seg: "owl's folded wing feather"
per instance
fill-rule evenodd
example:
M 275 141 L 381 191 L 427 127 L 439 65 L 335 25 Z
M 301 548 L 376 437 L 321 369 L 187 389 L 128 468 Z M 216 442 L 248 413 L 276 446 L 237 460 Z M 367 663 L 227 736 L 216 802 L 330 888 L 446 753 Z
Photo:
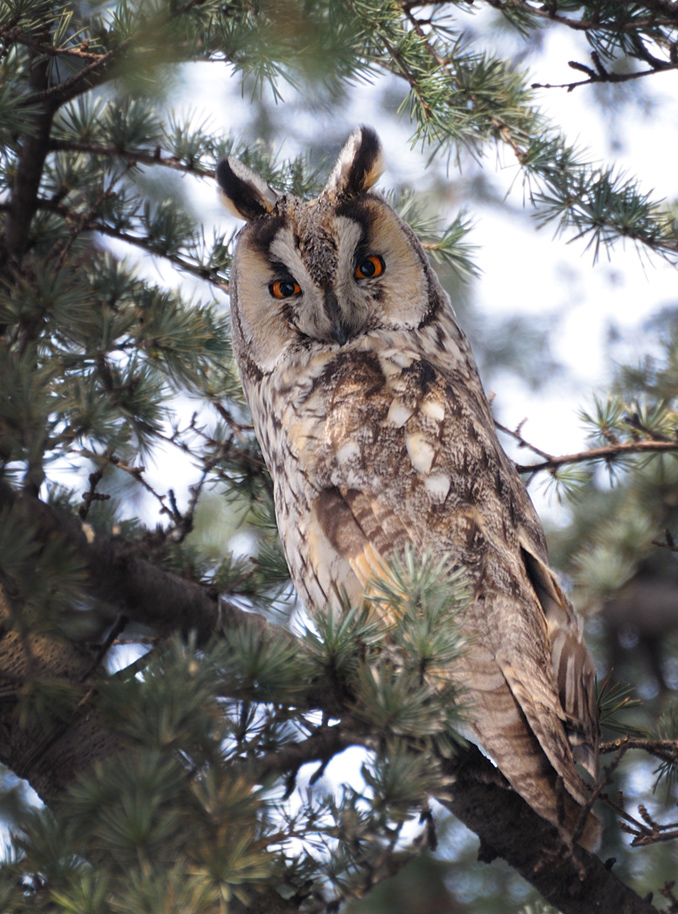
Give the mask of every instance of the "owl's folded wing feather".
M 547 622 L 552 661 L 557 683 L 560 702 L 565 713 L 565 727 L 575 760 L 583 766 L 592 778 L 596 779 L 598 772 L 598 752 L 599 734 L 595 687 L 595 671 L 584 641 L 580 622 L 550 568 L 534 554 L 527 539 L 521 534 L 521 545 L 527 573 L 543 610 Z
M 480 641 L 472 641 L 451 675 L 463 685 L 471 688 L 470 700 L 473 711 L 468 736 L 479 744 L 497 765 L 514 789 L 541 815 L 558 825 L 562 816 L 569 831 L 577 829 L 588 795 L 576 770 L 563 728 L 563 717 L 567 727 L 567 715 L 560 707 L 552 691 L 533 680 L 527 683 L 523 674 L 500 651 L 493 655 Z M 340 550 L 354 573 L 355 591 L 347 595 L 355 599 L 368 592 L 374 580 L 388 575 L 389 557 L 398 551 L 398 546 L 413 542 L 415 532 L 377 496 L 351 488 L 340 486 L 322 493 L 315 507 L 321 527 L 334 548 Z M 593 848 L 599 840 L 599 821 L 588 814 L 581 840 L 585 846 Z M 565 789 L 558 790 L 559 776 Z

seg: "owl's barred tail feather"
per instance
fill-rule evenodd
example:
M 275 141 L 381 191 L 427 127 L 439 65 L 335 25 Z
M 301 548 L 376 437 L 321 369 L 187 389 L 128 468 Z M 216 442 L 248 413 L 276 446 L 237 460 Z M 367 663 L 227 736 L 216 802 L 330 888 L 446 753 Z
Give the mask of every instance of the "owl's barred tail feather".
M 588 810 L 588 792 L 576 769 L 558 716 L 553 709 L 537 702 L 522 683 L 516 671 L 476 643 L 472 643 L 462 661 L 458 676 L 461 683 L 472 674 L 473 689 L 469 731 L 465 733 L 496 765 L 516 792 L 540 815 L 570 836 L 577 835 L 578 844 L 593 851 L 600 841 L 601 824 L 597 817 Z
M 550 709 L 535 703 L 512 668 L 502 665 L 504 684 L 490 694 L 488 704 L 493 715 L 492 729 L 497 728 L 497 733 L 486 733 L 482 725 L 478 728 L 480 742 L 490 753 L 509 782 L 534 810 L 553 824 L 564 828 L 568 835 L 581 834 L 577 841 L 588 850 L 594 850 L 600 842 L 601 824 L 597 817 L 587 809 L 589 795 L 587 787 L 579 776 L 567 740 L 563 738 L 563 727 L 560 718 Z M 485 695 L 473 693 L 477 713 L 485 699 Z

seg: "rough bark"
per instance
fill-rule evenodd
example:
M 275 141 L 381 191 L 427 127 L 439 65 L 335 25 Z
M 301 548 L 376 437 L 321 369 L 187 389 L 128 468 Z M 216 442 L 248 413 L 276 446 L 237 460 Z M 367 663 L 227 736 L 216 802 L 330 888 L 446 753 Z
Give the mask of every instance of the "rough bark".
M 657 909 L 618 879 L 599 857 L 586 851 L 578 845 L 568 846 L 553 826 L 535 814 L 517 793 L 500 786 L 495 767 L 472 746 L 462 758 L 462 765 L 451 763 L 454 781 L 450 789 L 450 797 L 445 803 L 460 820 L 479 836 L 481 843 L 479 858 L 487 862 L 500 856 L 539 891 L 548 902 L 564 914 L 657 914 Z

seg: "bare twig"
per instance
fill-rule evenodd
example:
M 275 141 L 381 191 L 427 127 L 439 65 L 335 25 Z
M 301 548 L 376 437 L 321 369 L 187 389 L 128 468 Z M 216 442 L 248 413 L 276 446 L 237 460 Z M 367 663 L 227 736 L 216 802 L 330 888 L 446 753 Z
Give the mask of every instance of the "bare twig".
M 627 751 L 633 749 L 642 750 L 664 762 L 678 762 L 678 740 L 667 740 L 638 737 L 625 736 L 613 741 L 602 742 L 599 747 L 600 753 L 609 753 L 621 750 Z
M 214 171 L 195 165 L 186 164 L 178 157 L 167 155 L 163 156 L 160 149 L 152 154 L 138 151 L 127 150 L 122 148 L 102 144 L 52 139 L 50 143 L 50 150 L 83 152 L 107 158 L 119 157 L 133 164 L 140 164 L 165 167 L 185 173 L 207 178 L 214 178 Z
M 115 620 L 103 643 L 100 647 L 91 665 L 81 676 L 81 682 L 85 682 L 99 666 L 114 643 L 119 635 L 123 632 L 129 620 L 124 614 L 120 613 Z
M 607 794 L 601 794 L 601 798 L 619 815 L 622 820 L 619 824 L 622 831 L 633 836 L 632 846 L 646 846 L 658 843 L 664 843 L 678 838 L 678 822 L 662 824 L 654 819 L 643 804 L 638 804 L 638 816 L 634 816 L 625 811 L 623 792 L 619 790 L 616 801 L 611 799 Z
M 562 466 L 603 460 L 608 461 L 625 455 L 649 453 L 678 453 L 678 441 L 650 440 L 628 442 L 594 448 L 572 454 L 556 456 L 542 450 L 528 442 L 518 430 L 512 430 L 495 420 L 495 424 L 498 429 L 514 438 L 518 443 L 519 447 L 528 449 L 542 457 L 543 461 L 532 464 L 516 464 L 516 468 L 519 473 L 535 473 L 546 470 L 553 472 Z
M 574 69 L 581 69 L 590 74 L 588 79 L 559 84 L 541 83 L 531 83 L 531 89 L 546 89 L 563 88 L 570 92 L 579 87 L 596 83 L 619 83 L 631 81 L 661 72 L 678 69 L 678 64 L 673 64 L 660 68 L 651 68 L 646 70 L 621 73 L 607 71 L 605 77 L 581 65 L 574 66 L 575 62 L 570 61 L 568 65 Z
M 110 499 L 110 495 L 96 493 L 96 487 L 101 480 L 104 472 L 100 469 L 98 469 L 89 475 L 89 480 L 90 486 L 87 492 L 83 492 L 83 504 L 78 510 L 78 514 L 81 520 L 85 521 L 89 512 L 91 505 L 93 501 L 102 501 Z

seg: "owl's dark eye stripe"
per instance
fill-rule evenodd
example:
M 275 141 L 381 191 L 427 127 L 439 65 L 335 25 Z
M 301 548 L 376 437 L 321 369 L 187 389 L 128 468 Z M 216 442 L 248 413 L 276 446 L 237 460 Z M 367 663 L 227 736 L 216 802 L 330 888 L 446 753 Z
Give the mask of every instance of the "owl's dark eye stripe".
M 298 283 L 291 278 L 283 280 L 278 280 L 269 284 L 269 291 L 272 296 L 278 299 L 283 299 L 292 297 L 300 294 L 301 289 Z
M 383 259 L 377 255 L 372 255 L 362 260 L 356 267 L 354 273 L 355 278 L 360 280 L 378 277 L 384 272 L 385 267 Z

